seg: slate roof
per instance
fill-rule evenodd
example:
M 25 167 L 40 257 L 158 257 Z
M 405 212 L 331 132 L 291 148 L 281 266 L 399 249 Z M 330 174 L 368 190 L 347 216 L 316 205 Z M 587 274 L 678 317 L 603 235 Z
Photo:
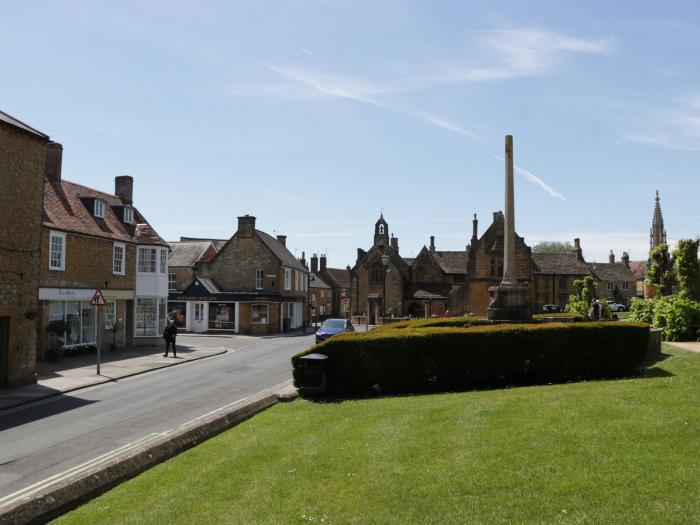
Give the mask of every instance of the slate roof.
M 468 252 L 464 251 L 436 251 L 432 253 L 433 258 L 444 272 L 450 274 L 459 274 L 466 275 L 467 271 L 468 256 Z
M 345 288 L 350 288 L 351 284 L 351 275 L 350 271 L 346 269 L 336 268 L 328 268 L 327 266 L 326 271 L 329 276 L 335 283 L 338 287 Z
M 318 274 L 311 272 L 309 280 L 309 288 L 322 288 L 331 289 L 331 286 L 326 283 Z
M 644 280 L 646 272 L 647 265 L 647 261 L 629 261 L 630 269 L 636 280 Z
M 531 256 L 536 266 L 535 273 L 553 274 L 562 275 L 590 275 L 591 271 L 586 263 L 582 261 L 573 253 L 532 253 Z
M 266 233 L 256 229 L 256 232 L 265 244 L 281 262 L 285 266 L 293 268 L 305 272 L 309 272 L 300 262 L 286 247 L 286 246 L 275 238 Z
M 171 249 L 170 251 L 168 265 L 174 267 L 190 267 L 197 263 L 205 253 L 214 243 L 210 240 L 204 240 L 202 241 L 196 241 L 174 242 L 169 243 Z
M 618 281 L 622 282 L 625 281 L 630 282 L 636 280 L 632 271 L 622 263 L 590 263 L 589 266 L 594 274 L 600 279 L 606 281 Z
M 123 206 L 121 199 L 113 195 L 65 180 L 54 182 L 44 179 L 44 192 L 43 223 L 45 227 L 126 242 L 133 242 L 144 244 L 167 245 L 136 208 L 134 208 L 134 225 L 123 223 L 114 208 Z M 93 209 L 88 209 L 81 198 L 93 199 L 98 198 L 106 202 L 103 218 L 93 217 Z
M 4 112 L 0 111 L 0 122 L 2 122 L 13 127 L 32 134 L 40 138 L 47 140 L 49 139 L 48 135 L 41 132 L 19 120 Z

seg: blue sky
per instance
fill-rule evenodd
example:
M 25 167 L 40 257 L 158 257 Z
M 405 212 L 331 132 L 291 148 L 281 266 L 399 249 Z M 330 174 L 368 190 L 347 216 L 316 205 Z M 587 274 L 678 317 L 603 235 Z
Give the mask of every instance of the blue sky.
M 481 233 L 488 226 L 492 212 L 503 207 L 503 135 L 513 133 L 516 166 L 516 230 L 528 241 L 581 239 L 586 258 L 600 261 L 627 249 L 633 259 L 645 259 L 655 190 L 659 188 L 669 240 L 698 236 L 700 177 L 700 4 L 693 2 L 574 2 L 302 1 L 273 2 L 2 2 L 0 109 L 44 131 L 64 146 L 64 178 L 111 192 L 115 175 L 129 174 L 135 177 L 135 202 L 163 237 L 196 236 L 231 237 L 239 214 L 256 214 L 260 230 L 288 235 L 288 246 L 298 253 L 326 252 L 332 267 L 355 263 L 356 247 L 368 247 L 381 208 L 406 257 L 416 253 L 435 234 L 438 249 L 463 249 L 471 234 L 471 215 L 478 213 Z

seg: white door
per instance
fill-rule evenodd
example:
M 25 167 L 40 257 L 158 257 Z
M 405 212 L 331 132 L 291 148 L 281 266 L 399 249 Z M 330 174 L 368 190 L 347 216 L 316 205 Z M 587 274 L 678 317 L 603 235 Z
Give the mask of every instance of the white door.
M 207 303 L 197 303 L 199 302 L 193 304 L 193 321 L 192 328 L 193 332 L 206 332 L 208 323 L 207 320 L 207 314 L 206 309 Z

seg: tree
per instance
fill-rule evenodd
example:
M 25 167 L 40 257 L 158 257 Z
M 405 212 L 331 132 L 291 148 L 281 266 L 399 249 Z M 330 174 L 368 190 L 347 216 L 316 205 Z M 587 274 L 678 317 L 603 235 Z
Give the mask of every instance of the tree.
M 678 242 L 673 252 L 673 266 L 675 270 L 675 279 L 678 286 L 678 293 L 693 299 L 697 300 L 700 292 L 700 264 L 698 260 L 698 254 L 699 240 L 683 239 Z
M 543 241 L 534 246 L 532 249 L 532 253 L 554 253 L 565 254 L 572 253 L 573 249 L 574 249 L 570 242 Z
M 657 287 L 662 295 L 670 295 L 672 292 L 672 288 L 676 281 L 676 278 L 673 266 L 673 262 L 669 253 L 667 244 L 663 243 L 650 251 L 649 258 L 649 264 L 647 270 L 646 282 Z

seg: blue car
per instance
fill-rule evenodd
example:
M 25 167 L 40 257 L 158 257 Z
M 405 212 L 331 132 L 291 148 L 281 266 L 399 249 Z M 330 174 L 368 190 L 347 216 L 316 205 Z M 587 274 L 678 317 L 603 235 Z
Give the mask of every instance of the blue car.
M 316 344 L 320 343 L 333 336 L 339 333 L 354 331 L 354 329 L 350 321 L 346 319 L 336 318 L 337 319 L 329 318 L 322 325 L 316 333 Z

